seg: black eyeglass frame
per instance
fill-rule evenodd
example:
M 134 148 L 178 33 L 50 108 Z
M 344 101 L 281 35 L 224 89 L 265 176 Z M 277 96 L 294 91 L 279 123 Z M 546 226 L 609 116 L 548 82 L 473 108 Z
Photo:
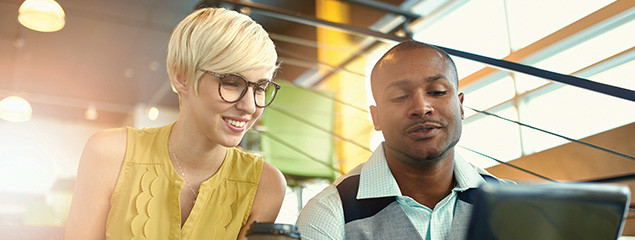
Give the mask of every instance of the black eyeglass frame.
M 281 87 L 281 86 L 272 81 L 268 80 L 261 81 L 257 82 L 251 82 L 245 79 L 242 75 L 235 73 L 222 74 L 210 71 L 204 70 L 204 72 L 208 73 L 215 77 L 219 78 L 218 91 L 220 96 L 225 102 L 230 103 L 234 103 L 239 101 L 243 98 L 246 93 L 248 88 L 252 86 L 254 97 L 254 105 L 260 108 L 264 108 L 268 106 L 272 103 L 276 96 L 278 91 Z M 236 76 L 243 80 L 246 84 L 242 91 L 240 95 L 237 99 L 233 101 L 229 101 L 224 98 L 221 92 L 221 83 L 223 79 L 230 75 Z M 263 106 L 258 105 L 256 101 L 256 87 L 266 83 L 270 84 L 276 89 L 272 97 L 270 102 Z

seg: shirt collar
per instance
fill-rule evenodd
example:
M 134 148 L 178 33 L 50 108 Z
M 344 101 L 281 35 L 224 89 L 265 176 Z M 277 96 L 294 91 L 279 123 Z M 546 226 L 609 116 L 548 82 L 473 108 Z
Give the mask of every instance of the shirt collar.
M 371 198 L 376 198 L 392 196 L 403 196 L 398 185 L 387 164 L 384 149 L 384 143 L 382 142 L 375 150 L 368 160 L 361 169 L 360 178 L 359 189 L 357 197 L 358 199 Z
M 476 188 L 480 186 L 485 181 L 478 171 L 477 168 L 465 160 L 459 155 L 455 151 L 454 164 L 454 174 L 456 182 L 456 187 L 453 189 L 456 191 L 464 191 L 471 188 Z
M 394 196 L 402 196 L 400 189 L 386 162 L 384 147 L 383 141 L 375 150 L 368 160 L 361 169 L 359 187 L 357 199 L 376 198 Z M 476 188 L 482 184 L 484 180 L 473 166 L 455 152 L 454 165 L 454 173 L 457 185 L 454 189 L 456 191 L 464 191 L 470 188 Z

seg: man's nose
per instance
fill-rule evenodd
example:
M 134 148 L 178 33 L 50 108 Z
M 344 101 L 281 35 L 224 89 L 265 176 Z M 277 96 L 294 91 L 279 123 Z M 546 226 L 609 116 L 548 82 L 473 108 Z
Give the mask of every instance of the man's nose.
M 431 102 L 429 97 L 427 96 L 425 91 L 416 91 L 413 95 L 410 102 L 409 117 L 415 117 L 415 118 L 433 114 L 434 110 L 434 109 Z

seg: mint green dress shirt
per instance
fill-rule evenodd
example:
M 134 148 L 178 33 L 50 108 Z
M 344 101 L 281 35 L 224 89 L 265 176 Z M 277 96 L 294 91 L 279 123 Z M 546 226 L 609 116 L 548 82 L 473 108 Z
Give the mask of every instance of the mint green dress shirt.
M 302 210 L 296 224 L 303 239 L 319 240 L 336 239 L 345 239 L 344 217 L 339 195 L 335 186 L 343 179 L 349 175 L 361 174 L 357 199 L 386 197 L 394 196 L 423 239 L 436 240 L 443 240 L 448 238 L 454 214 L 454 209 L 457 199 L 457 193 L 472 188 L 480 186 L 484 181 L 480 174 L 489 174 L 484 170 L 474 166 L 464 160 L 455 153 L 454 166 L 454 173 L 456 181 L 456 185 L 452 192 L 442 200 L 432 209 L 420 204 L 408 196 L 403 196 L 398 185 L 387 164 L 382 143 L 374 152 L 366 163 L 362 163 L 347 174 L 341 177 L 310 200 Z

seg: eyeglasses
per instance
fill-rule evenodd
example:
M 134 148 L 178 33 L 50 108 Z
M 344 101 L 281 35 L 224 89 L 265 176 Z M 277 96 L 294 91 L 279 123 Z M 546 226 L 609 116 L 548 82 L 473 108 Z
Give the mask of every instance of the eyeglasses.
M 242 76 L 236 73 L 224 74 L 214 73 L 216 72 L 204 71 L 206 72 L 218 78 L 219 78 L 219 96 L 225 101 L 229 103 L 234 103 L 240 100 L 246 93 L 249 86 L 253 86 L 254 99 L 255 105 L 260 108 L 268 107 L 273 101 L 280 87 L 278 84 L 268 80 L 264 80 L 257 82 L 249 82 Z

